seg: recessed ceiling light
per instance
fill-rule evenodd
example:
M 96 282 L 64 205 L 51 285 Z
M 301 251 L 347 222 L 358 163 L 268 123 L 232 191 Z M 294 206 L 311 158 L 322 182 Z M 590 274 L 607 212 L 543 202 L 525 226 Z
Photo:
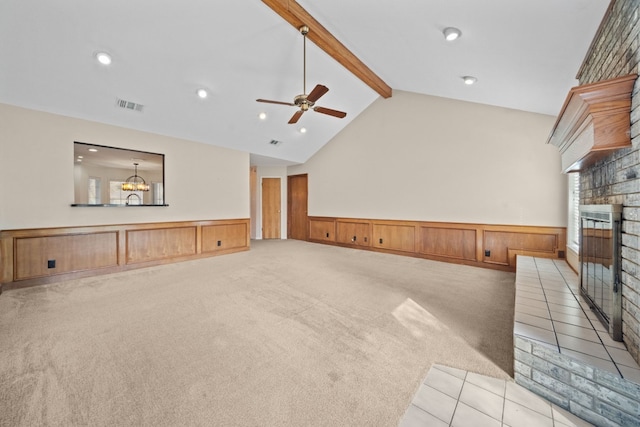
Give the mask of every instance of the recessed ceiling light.
M 472 76 L 465 76 L 464 75 L 463 80 L 466 85 L 472 85 L 476 83 L 477 82 L 477 78 Z
M 82 155 L 78 155 L 77 158 L 79 159 L 83 159 L 83 156 Z
M 300 133 L 304 133 L 303 134 L 307 132 L 307 129 L 304 127 L 300 128 Z
M 101 64 L 105 65 L 109 65 L 112 63 L 112 59 L 110 55 L 108 53 L 104 52 L 99 52 L 96 54 L 96 58 Z
M 460 30 L 456 28 L 452 27 L 448 27 L 443 30 L 443 34 L 444 36 L 447 41 L 451 41 L 455 40 L 460 37 L 461 37 L 462 34 Z
M 93 152 L 98 152 L 98 150 L 94 148 L 89 148 L 88 151 Z
M 265 120 L 267 116 L 266 113 L 262 112 L 261 113 L 260 112 L 258 116 L 260 118 L 258 119 Z
M 77 162 L 82 162 L 82 160 L 83 159 L 79 158 L 78 157 Z
M 199 98 L 203 99 L 207 98 L 208 94 L 208 91 L 205 89 L 201 88 L 196 91 L 196 92 Z

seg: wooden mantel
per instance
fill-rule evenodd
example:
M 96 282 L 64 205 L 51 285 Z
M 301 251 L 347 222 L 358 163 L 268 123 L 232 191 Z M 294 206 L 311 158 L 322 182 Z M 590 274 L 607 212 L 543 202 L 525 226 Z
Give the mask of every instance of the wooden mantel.
M 631 146 L 630 131 L 630 120 L 631 96 L 637 75 L 632 74 L 626 76 L 575 87 L 570 90 L 549 138 L 547 142 L 555 146 L 560 150 L 562 158 L 562 171 L 565 173 L 581 171 L 615 150 Z

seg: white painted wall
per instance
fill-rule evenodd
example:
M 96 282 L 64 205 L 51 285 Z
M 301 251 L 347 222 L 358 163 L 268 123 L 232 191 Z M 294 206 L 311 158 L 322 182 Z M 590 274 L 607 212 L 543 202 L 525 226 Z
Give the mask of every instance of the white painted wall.
M 262 178 L 280 178 L 281 182 L 281 238 L 286 240 L 287 236 L 287 169 L 285 166 L 279 167 L 258 167 L 257 168 L 257 199 L 256 203 L 257 217 L 256 239 L 262 239 Z
M 550 116 L 394 90 L 392 98 L 377 100 L 338 135 L 303 165 L 288 168 L 289 175 L 309 173 L 309 215 L 517 225 L 567 226 L 567 201 L 566 178 L 560 171 L 560 156 L 556 148 L 545 143 L 556 118 Z
M 9 229 L 193 220 L 249 218 L 249 153 L 133 130 L 0 104 L 0 229 Z M 74 170 L 73 145 L 75 141 L 165 154 L 165 191 L 167 207 L 116 208 L 112 207 L 70 207 L 74 200 Z

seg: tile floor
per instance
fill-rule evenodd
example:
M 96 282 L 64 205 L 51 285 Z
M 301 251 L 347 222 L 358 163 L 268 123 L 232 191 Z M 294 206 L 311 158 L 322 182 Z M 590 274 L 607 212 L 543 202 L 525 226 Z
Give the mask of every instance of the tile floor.
M 543 427 L 590 426 L 592 425 L 560 408 L 509 380 L 502 380 L 440 365 L 433 365 L 419 388 L 399 425 L 401 427 L 451 426 L 496 427 Z
M 612 340 L 604 327 L 580 295 L 578 277 L 564 261 L 536 258 L 528 258 L 522 262 L 519 257 L 516 284 L 516 295 L 514 333 L 536 341 L 557 351 L 640 384 L 640 368 L 628 352 L 624 344 Z M 414 397 L 399 425 L 400 427 L 449 426 L 494 426 L 498 427 L 557 426 L 588 426 L 592 425 L 509 380 L 501 380 L 441 365 L 433 365 Z
M 518 266 L 516 280 L 516 293 L 514 334 L 535 340 L 573 358 L 610 372 L 640 384 L 640 368 L 625 347 L 624 343 L 613 341 L 605 328 L 580 294 L 578 275 L 562 260 L 526 257 L 518 257 Z

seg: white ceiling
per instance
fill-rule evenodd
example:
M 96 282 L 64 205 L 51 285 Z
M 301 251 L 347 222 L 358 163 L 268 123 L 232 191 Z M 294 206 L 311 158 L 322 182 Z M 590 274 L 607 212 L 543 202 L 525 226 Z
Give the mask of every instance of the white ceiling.
M 307 93 L 319 82 L 331 89 L 316 104 L 349 113 L 344 120 L 309 111 L 294 126 L 286 123 L 295 111 L 294 107 L 256 103 L 256 97 L 291 102 L 302 90 L 302 35 L 259 0 L 230 1 L 212 0 L 0 0 L 0 102 L 251 152 L 252 162 L 267 165 L 303 163 L 379 97 L 376 93 L 309 41 L 307 45 Z M 446 97 L 546 114 L 557 115 L 570 88 L 576 84 L 575 76 L 610 1 L 606 0 L 350 0 L 297 1 L 393 89 Z M 459 27 L 464 35 L 456 42 L 446 43 L 441 32 L 447 26 Z M 142 113 L 115 107 L 117 97 L 145 105 Z M 97 64 L 93 54 L 105 50 L 114 57 L 110 67 Z M 460 78 L 465 75 L 477 76 L 478 84 L 466 87 Z M 205 101 L 194 94 L 200 86 L 212 93 Z M 262 110 L 269 116 L 262 122 L 257 117 Z M 274 139 L 283 142 L 275 147 L 268 142 Z M 305 135 L 298 132 L 302 125 L 309 130 Z

